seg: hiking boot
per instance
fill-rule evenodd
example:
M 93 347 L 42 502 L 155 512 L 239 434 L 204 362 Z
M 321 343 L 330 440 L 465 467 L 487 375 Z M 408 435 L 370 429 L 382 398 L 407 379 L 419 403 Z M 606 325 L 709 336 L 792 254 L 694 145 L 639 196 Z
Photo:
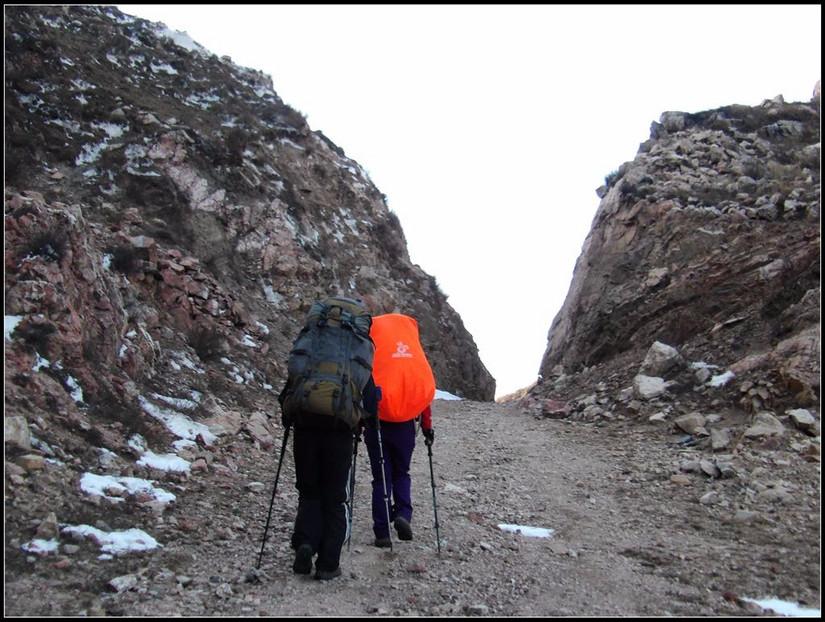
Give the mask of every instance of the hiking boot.
M 315 579 L 324 581 L 331 580 L 337 577 L 341 576 L 342 572 L 340 566 L 331 571 L 316 569 L 316 572 L 314 576 Z
M 413 539 L 413 535 L 411 526 L 409 522 L 404 518 L 399 516 L 395 519 L 394 524 L 397 533 L 400 540 L 408 541 Z
M 307 544 L 303 544 L 298 547 L 293 565 L 293 571 L 297 574 L 310 574 L 312 569 L 312 561 L 313 553 L 311 545 Z
M 376 537 L 374 544 L 376 547 L 383 548 L 387 548 L 391 547 L 391 541 L 389 537 L 384 537 L 382 538 Z

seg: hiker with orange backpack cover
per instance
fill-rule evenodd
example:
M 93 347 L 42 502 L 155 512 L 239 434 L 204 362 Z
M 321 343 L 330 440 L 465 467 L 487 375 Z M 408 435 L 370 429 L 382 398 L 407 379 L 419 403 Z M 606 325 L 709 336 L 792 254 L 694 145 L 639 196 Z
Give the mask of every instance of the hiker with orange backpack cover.
M 378 409 L 379 429 L 365 428 L 364 438 L 368 451 L 372 474 L 372 512 L 375 547 L 392 547 L 389 519 L 401 540 L 413 540 L 410 465 L 415 444 L 416 422 L 420 420 L 421 428 L 429 446 L 434 442 L 431 403 L 435 395 L 435 379 L 420 342 L 417 320 L 409 316 L 393 313 L 373 317 L 370 335 L 375 345 L 373 372 L 375 384 L 381 386 L 382 396 Z M 390 500 L 389 518 L 385 502 L 384 480 Z

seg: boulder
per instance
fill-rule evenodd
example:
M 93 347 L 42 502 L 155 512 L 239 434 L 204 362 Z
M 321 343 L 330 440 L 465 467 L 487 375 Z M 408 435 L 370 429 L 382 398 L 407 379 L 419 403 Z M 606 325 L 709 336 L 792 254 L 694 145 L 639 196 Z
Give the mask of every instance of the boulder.
M 653 377 L 640 374 L 635 377 L 633 381 L 634 395 L 643 400 L 650 400 L 663 395 L 666 391 L 667 385 L 663 378 Z
M 811 432 L 815 429 L 817 421 L 815 417 L 806 409 L 794 409 L 786 411 L 786 412 L 795 426 L 799 429 L 806 432 Z
M 274 437 L 268 419 L 264 413 L 259 411 L 252 413 L 244 425 L 246 430 L 252 437 L 256 441 L 265 449 L 274 446 Z
M 708 433 L 704 426 L 705 426 L 705 417 L 700 413 L 694 412 L 679 417 L 674 420 L 674 424 L 680 429 L 688 434 L 697 435 L 707 435 Z
M 24 450 L 31 450 L 31 435 L 27 420 L 22 416 L 4 416 L 4 442 Z
M 778 436 L 784 434 L 785 428 L 783 424 L 771 413 L 764 411 L 756 414 L 753 423 L 744 433 L 744 437 L 753 438 L 767 436 Z
M 658 377 L 664 377 L 672 370 L 681 368 L 685 366 L 685 361 L 678 351 L 674 348 L 666 344 L 656 341 L 651 346 L 646 355 L 640 368 L 639 373 L 644 375 Z

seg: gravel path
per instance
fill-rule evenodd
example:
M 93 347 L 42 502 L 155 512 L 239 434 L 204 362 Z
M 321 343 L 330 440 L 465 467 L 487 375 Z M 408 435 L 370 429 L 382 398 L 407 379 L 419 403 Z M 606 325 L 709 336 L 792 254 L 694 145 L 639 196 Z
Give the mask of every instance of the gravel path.
M 434 462 L 442 553 L 437 553 L 427 452 L 421 436 L 413 458 L 414 541 L 394 541 L 394 551 L 374 548 L 369 513 L 369 473 L 365 447 L 360 445 L 356 485 L 355 523 L 351 550 L 342 552 L 342 577 L 326 583 L 292 573 L 288 540 L 296 504 L 291 446 L 287 450 L 261 571 L 254 573 L 280 445 L 266 453 L 253 449 L 241 436 L 221 448 L 214 461 L 232 465 L 186 481 L 176 503 L 151 529 L 164 548 L 109 562 L 79 559 L 68 569 L 34 572 L 6 583 L 7 614 L 104 613 L 117 615 L 294 616 L 430 615 L 557 616 L 749 615 L 759 612 L 739 599 L 774 596 L 819 607 L 818 498 L 813 512 L 779 507 L 786 515 L 739 523 L 730 520 L 743 485 L 735 480 L 711 480 L 695 474 L 687 483 L 672 482 L 673 466 L 687 451 L 672 447 L 666 434 L 623 424 L 590 425 L 539 418 L 506 405 L 439 400 L 434 405 Z M 500 523 L 553 529 L 552 538 L 537 538 L 500 530 Z M 106 583 L 125 573 L 135 578 L 130 589 L 114 594 Z M 22 594 L 31 589 L 47 590 L 51 605 L 33 604 Z M 709 506 L 697 500 L 711 488 L 728 501 Z M 818 465 L 802 464 L 810 469 L 799 476 L 818 478 Z

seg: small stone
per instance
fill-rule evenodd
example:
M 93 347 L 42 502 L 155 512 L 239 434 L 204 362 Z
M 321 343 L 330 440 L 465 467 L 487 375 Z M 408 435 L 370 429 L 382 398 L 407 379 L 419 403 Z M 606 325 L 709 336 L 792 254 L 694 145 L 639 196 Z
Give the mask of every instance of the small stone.
M 705 423 L 705 417 L 700 413 L 694 412 L 681 416 L 674 420 L 674 424 L 680 429 L 689 434 L 708 434 L 704 427 Z
M 138 582 L 138 576 L 132 574 L 116 577 L 108 582 L 108 586 L 117 593 L 121 593 L 129 590 L 135 587 Z
M 670 481 L 675 484 L 680 485 L 687 485 L 691 484 L 691 479 L 689 476 L 682 474 L 675 474 L 670 477 Z
M 27 454 L 17 458 L 17 463 L 28 472 L 30 472 L 43 469 L 45 464 L 45 460 L 43 456 L 35 454 Z
M 567 546 L 560 542 L 552 541 L 548 543 L 548 547 L 554 554 L 561 555 L 566 555 L 570 552 Z
M 686 460 L 681 463 L 679 467 L 681 471 L 686 472 L 693 473 L 697 473 L 701 471 L 700 461 L 696 460 Z
M 7 476 L 11 476 L 15 475 L 20 476 L 25 475 L 26 471 L 21 467 L 11 462 L 5 461 L 5 472 Z
M 710 430 L 710 437 L 712 450 L 716 451 L 727 448 L 730 443 L 730 434 L 728 429 L 718 429 L 714 428 Z
M 208 472 L 208 467 L 207 460 L 203 458 L 199 458 L 192 462 L 190 467 L 190 471 L 194 473 L 197 472 Z
M 4 443 L 14 445 L 22 449 L 27 450 L 31 450 L 31 433 L 26 419 L 22 416 L 8 416 L 4 418 Z
M 702 496 L 699 500 L 700 503 L 704 505 L 710 505 L 716 503 L 718 500 L 718 493 L 715 491 L 710 491 Z
M 697 381 L 700 385 L 704 384 L 709 380 L 712 374 L 710 370 L 706 368 L 700 368 L 694 374 Z
M 754 424 L 744 432 L 745 437 L 778 436 L 784 434 L 785 429 L 782 423 L 771 413 L 763 411 L 758 413 L 754 419 Z
M 51 512 L 39 525 L 36 531 L 37 537 L 47 540 L 59 539 L 59 531 L 58 522 L 55 513 Z
M 786 411 L 794 425 L 799 429 L 804 431 L 808 431 L 814 427 L 816 423 L 815 417 L 806 409 L 794 409 Z
M 700 464 L 700 470 L 706 475 L 712 478 L 715 478 L 720 476 L 719 470 L 713 462 L 706 460 L 701 460 L 699 464 Z
M 737 473 L 733 466 L 730 462 L 726 461 L 717 461 L 716 465 L 719 470 L 719 477 L 722 479 L 730 479 L 736 477 Z
M 777 487 L 773 488 L 768 488 L 757 495 L 757 500 L 772 503 L 779 503 L 786 504 L 792 501 L 789 491 L 782 487 Z
M 214 593 L 215 596 L 222 599 L 226 599 L 233 595 L 233 591 L 229 583 L 222 583 L 216 587 Z
M 738 510 L 732 518 L 733 522 L 743 524 L 752 522 L 759 517 L 759 513 L 754 511 L 744 510 Z

